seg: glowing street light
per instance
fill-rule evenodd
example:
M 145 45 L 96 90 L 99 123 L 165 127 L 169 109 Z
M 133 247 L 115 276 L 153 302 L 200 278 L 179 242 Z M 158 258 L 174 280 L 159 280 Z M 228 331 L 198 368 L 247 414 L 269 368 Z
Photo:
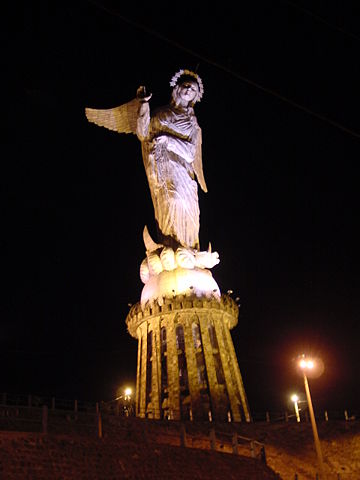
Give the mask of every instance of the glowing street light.
M 131 399 L 132 389 L 128 387 L 126 389 L 125 387 L 124 394 L 124 398 L 125 400 L 129 400 L 130 401 Z
M 314 438 L 314 442 L 318 460 L 321 478 L 325 480 L 324 470 L 323 459 L 320 442 L 316 425 L 315 417 L 312 404 L 309 385 L 307 377 L 306 372 L 314 370 L 315 364 L 314 360 L 306 358 L 303 354 L 298 364 L 302 372 L 303 376 L 305 389 L 308 405 L 310 416 L 313 433 Z
M 118 395 L 113 401 L 117 401 L 116 409 L 117 407 L 117 415 L 119 415 L 120 407 L 124 415 L 128 416 L 132 414 L 133 409 L 132 402 L 132 388 L 128 387 L 123 388 L 122 390 L 121 386 L 119 390 L 118 388 L 118 393 L 122 392 L 122 394 Z
M 298 403 L 299 399 L 298 395 L 294 394 L 291 397 L 292 402 L 293 400 L 294 406 L 296 417 L 297 422 L 300 422 L 300 417 Z
M 121 395 L 118 396 L 114 399 L 117 400 L 124 399 L 125 401 L 128 400 L 130 401 L 131 400 L 132 390 L 130 387 L 126 387 Z

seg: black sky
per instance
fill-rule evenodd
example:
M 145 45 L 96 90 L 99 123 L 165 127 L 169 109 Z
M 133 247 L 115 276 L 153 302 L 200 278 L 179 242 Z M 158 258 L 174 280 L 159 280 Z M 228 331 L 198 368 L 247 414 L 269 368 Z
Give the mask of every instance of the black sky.
M 241 302 L 239 323 L 232 333 L 251 409 L 282 409 L 292 389 L 301 390 L 301 380 L 295 374 L 291 358 L 306 350 L 322 357 L 326 366 L 323 376 L 312 383 L 315 404 L 329 408 L 359 408 L 359 306 L 359 163 L 360 145 L 359 96 L 360 8 L 357 2 L 264 1 L 257 0 L 222 9 L 206 10 L 187 5 L 167 11 L 157 7 L 122 11 L 116 2 L 78 2 L 74 5 L 34 2 L 11 17 L 5 41 L 3 105 L 6 122 L 2 160 L 1 247 L 3 282 L 1 353 L 4 369 L 0 390 L 98 400 L 114 398 L 117 387 L 135 381 L 137 342 L 126 333 L 125 320 L 130 304 L 139 301 L 142 287 L 138 269 L 145 254 L 141 233 L 145 224 L 153 231 L 153 212 L 137 137 L 120 135 L 86 122 L 84 107 L 109 108 L 132 100 L 140 84 L 152 91 L 151 108 L 167 103 L 170 95 L 169 79 L 181 68 L 197 69 L 206 89 L 201 103 L 196 105 L 196 114 L 203 133 L 203 163 L 209 193 L 200 193 L 201 226 L 200 239 L 202 250 L 210 243 L 220 256 L 220 264 L 211 270 L 222 292 L 232 289 Z

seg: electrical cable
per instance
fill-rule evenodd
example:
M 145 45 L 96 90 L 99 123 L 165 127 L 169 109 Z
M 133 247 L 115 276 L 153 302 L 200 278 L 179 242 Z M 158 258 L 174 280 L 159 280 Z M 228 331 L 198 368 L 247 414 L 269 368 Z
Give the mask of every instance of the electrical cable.
M 102 9 L 108 13 L 116 16 L 126 23 L 149 34 L 186 53 L 199 59 L 208 64 L 213 66 L 250 85 L 268 94 L 273 96 L 294 107 L 350 135 L 360 139 L 360 133 L 350 129 L 335 121 L 330 119 L 325 116 L 314 111 L 288 98 L 269 88 L 265 87 L 254 81 L 236 72 L 225 66 L 186 47 L 175 41 L 171 40 L 159 33 L 143 25 L 133 21 L 113 11 L 93 0 L 87 0 L 91 3 Z
M 291 6 L 312 17 L 331 28 L 348 36 L 349 36 L 358 41 L 360 41 L 360 38 L 351 32 L 349 32 L 336 25 L 334 25 L 330 23 L 320 16 L 307 9 L 303 8 L 291 1 L 287 0 L 279 0 Z

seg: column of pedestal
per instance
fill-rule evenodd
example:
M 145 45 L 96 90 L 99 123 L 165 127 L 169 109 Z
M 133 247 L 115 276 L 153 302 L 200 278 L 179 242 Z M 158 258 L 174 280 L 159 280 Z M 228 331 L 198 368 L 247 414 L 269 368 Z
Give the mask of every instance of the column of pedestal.
M 174 314 L 167 316 L 167 322 L 166 326 L 167 330 L 167 361 L 168 375 L 169 409 L 170 419 L 175 420 L 180 420 L 180 396 L 179 377 L 178 356 L 175 331 L 176 327 Z
M 160 399 L 161 377 L 161 361 L 160 357 L 161 353 L 160 334 L 160 317 L 156 317 L 151 320 L 153 335 L 153 341 L 152 364 L 152 393 L 151 397 L 153 412 L 153 418 L 160 419 L 161 415 L 160 406 Z
M 139 416 L 143 419 L 146 415 L 146 388 L 147 354 L 147 322 L 145 321 L 140 324 L 139 329 L 141 333 L 141 359 L 140 357 L 141 364 L 139 370 L 139 375 L 140 377 L 138 383 L 139 383 L 140 393 L 139 398 L 140 396 Z
M 189 391 L 191 399 L 191 413 L 193 419 L 202 419 L 202 411 L 200 395 L 200 388 L 198 376 L 196 357 L 196 353 L 193 336 L 192 328 L 192 324 L 195 323 L 199 324 L 199 319 L 197 315 L 192 314 L 188 314 L 184 322 L 185 352 L 187 364 L 189 387 Z
M 140 412 L 140 396 L 141 390 L 140 386 L 141 366 L 142 344 L 143 344 L 140 326 L 137 330 L 138 347 L 137 356 L 137 365 L 136 386 L 136 399 L 135 403 L 136 407 L 136 416 L 139 416 Z
M 217 317 L 214 323 L 217 340 L 218 340 L 220 356 L 224 374 L 226 387 L 232 415 L 233 421 L 237 422 L 241 422 L 241 412 L 239 402 L 239 397 L 237 394 L 237 384 L 231 373 L 231 368 L 233 368 L 233 360 L 227 346 L 227 341 L 224 337 L 228 328 L 225 324 L 224 316 L 219 311 L 220 315 L 215 316 Z
M 228 414 L 231 403 L 230 400 L 228 388 L 229 385 L 227 376 L 226 375 L 226 369 L 227 365 L 224 361 L 223 342 L 221 343 L 222 335 L 219 331 L 219 325 L 223 320 L 224 314 L 224 310 L 221 309 L 217 310 L 213 310 L 211 316 L 212 321 L 214 326 L 216 338 L 222 371 L 224 376 L 224 383 L 220 385 L 217 382 L 217 387 L 218 393 L 217 397 L 218 401 L 217 406 L 217 417 L 219 420 L 226 421 L 228 420 Z
M 233 364 L 237 384 L 239 391 L 245 418 L 247 422 L 251 422 L 250 416 L 247 399 L 240 370 L 238 365 L 237 358 L 235 350 L 231 336 L 230 331 L 227 327 L 225 330 L 226 338 L 229 349 L 230 356 L 230 360 Z
M 207 373 L 209 391 L 211 408 L 212 419 L 215 420 L 221 417 L 221 390 L 217 384 L 217 380 L 214 360 L 213 355 L 213 348 L 211 344 L 209 332 L 208 327 L 211 314 L 208 312 L 207 314 L 202 312 L 200 315 L 200 326 L 202 341 L 203 350 L 204 354 Z

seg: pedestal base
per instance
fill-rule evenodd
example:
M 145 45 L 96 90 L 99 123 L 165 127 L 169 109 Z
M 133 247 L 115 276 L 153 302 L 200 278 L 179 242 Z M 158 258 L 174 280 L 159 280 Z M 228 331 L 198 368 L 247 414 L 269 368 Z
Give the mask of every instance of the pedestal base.
M 222 294 L 219 300 L 193 295 L 176 295 L 170 299 L 165 296 L 161 305 L 155 302 L 142 308 L 140 303 L 133 306 L 128 315 L 126 321 L 129 333 L 138 340 L 137 390 L 136 397 L 136 413 L 139 417 L 193 420 L 240 421 L 251 421 L 243 384 L 230 331 L 238 322 L 238 308 L 235 302 L 227 295 Z

